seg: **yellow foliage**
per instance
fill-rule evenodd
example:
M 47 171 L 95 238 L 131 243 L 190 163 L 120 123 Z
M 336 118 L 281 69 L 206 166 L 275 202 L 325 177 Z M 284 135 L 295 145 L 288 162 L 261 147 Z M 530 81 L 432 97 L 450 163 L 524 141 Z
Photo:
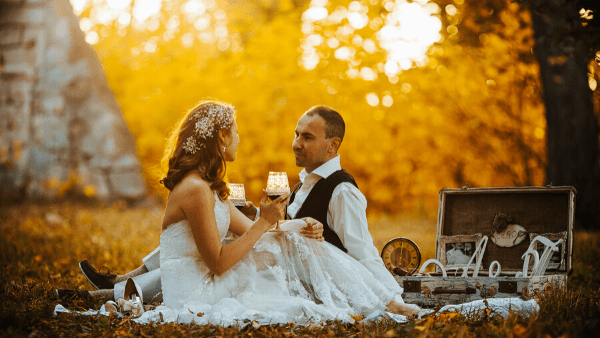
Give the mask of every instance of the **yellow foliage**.
M 228 28 L 237 45 L 222 53 L 213 45 L 195 41 L 189 48 L 182 45 L 182 37 L 193 26 L 183 20 L 176 37 L 165 41 L 163 25 L 155 32 L 129 29 L 122 35 L 117 27 L 107 27 L 107 34 L 94 46 L 103 64 L 107 77 L 135 139 L 146 179 L 155 192 L 165 197 L 167 191 L 158 184 L 158 166 L 168 132 L 183 113 L 202 98 L 214 98 L 230 102 L 237 108 L 240 142 L 237 161 L 228 165 L 228 181 L 245 183 L 247 198 L 257 203 L 270 171 L 286 171 L 292 185 L 298 181 L 291 145 L 296 122 L 304 111 L 316 104 L 325 104 L 336 108 L 346 119 L 346 135 L 340 151 L 342 166 L 354 176 L 369 202 L 369 213 L 388 214 L 422 212 L 433 215 L 437 207 L 439 189 L 444 187 L 479 186 L 505 186 L 542 185 L 544 181 L 545 151 L 544 110 L 540 97 L 539 70 L 531 51 L 534 42 L 529 14 L 508 1 L 495 3 L 495 11 L 479 9 L 476 3 L 455 2 L 459 11 L 445 25 L 454 25 L 452 39 L 444 39 L 429 50 L 426 66 L 403 71 L 393 80 L 380 73 L 374 81 L 347 77 L 349 67 L 357 67 L 336 58 L 323 44 L 317 47 L 321 60 L 315 69 L 308 71 L 300 66 L 303 22 L 301 16 L 305 8 L 290 0 L 250 16 L 230 7 Z M 386 54 L 357 52 L 355 58 L 361 67 L 382 68 Z M 314 31 L 332 35 L 342 24 L 315 25 Z M 369 26 L 356 32 L 362 40 L 375 39 L 376 32 Z M 142 46 L 149 41 L 158 41 L 154 53 L 144 52 Z M 367 93 L 375 93 L 379 102 L 375 108 L 365 101 Z M 493 25 L 484 25 L 477 14 L 496 19 Z M 331 12 L 338 5 L 349 6 L 345 1 L 330 1 Z M 381 10 L 382 3 L 369 1 L 372 10 Z M 178 7 L 162 13 L 164 22 Z M 392 99 L 391 106 L 382 105 L 384 95 Z

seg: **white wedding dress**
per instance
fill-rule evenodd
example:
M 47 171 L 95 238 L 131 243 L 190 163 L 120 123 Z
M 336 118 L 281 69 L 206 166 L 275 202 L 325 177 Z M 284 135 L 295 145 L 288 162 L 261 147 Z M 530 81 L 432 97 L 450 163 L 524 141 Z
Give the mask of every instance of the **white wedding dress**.
M 249 253 L 229 270 L 220 276 L 212 274 L 197 251 L 189 223 L 185 220 L 167 226 L 160 238 L 161 258 L 161 278 L 163 294 L 163 305 L 145 313 L 137 320 L 141 322 L 171 322 L 224 325 L 229 326 L 255 321 L 264 324 L 291 323 L 304 324 L 324 322 L 330 320 L 353 321 L 351 315 L 368 315 L 378 310 L 384 310 L 394 296 L 361 264 L 331 244 L 304 237 L 298 232 L 306 223 L 300 219 L 282 224 L 283 232 L 267 232 L 257 242 Z M 221 202 L 215 193 L 215 216 L 221 240 L 225 239 L 229 226 L 229 212 L 227 204 Z

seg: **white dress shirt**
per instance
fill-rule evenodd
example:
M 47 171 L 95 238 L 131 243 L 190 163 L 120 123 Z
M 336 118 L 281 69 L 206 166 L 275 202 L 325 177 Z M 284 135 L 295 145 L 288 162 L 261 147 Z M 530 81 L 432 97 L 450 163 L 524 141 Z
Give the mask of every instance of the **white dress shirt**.
M 366 217 L 367 200 L 357 187 L 348 182 L 343 182 L 334 189 L 328 208 L 327 221 L 331 229 L 338 235 L 348 254 L 362 264 L 383 284 L 394 294 L 396 302 L 404 303 L 401 296 L 403 290 L 391 274 L 385 267 L 377 249 L 373 244 L 373 240 L 368 230 L 368 225 Z M 294 200 L 287 208 L 288 215 L 292 218 L 297 214 L 315 184 L 321 179 L 325 179 L 335 172 L 341 169 L 340 159 L 338 155 L 308 174 L 304 168 L 299 175 L 302 186 L 296 193 Z

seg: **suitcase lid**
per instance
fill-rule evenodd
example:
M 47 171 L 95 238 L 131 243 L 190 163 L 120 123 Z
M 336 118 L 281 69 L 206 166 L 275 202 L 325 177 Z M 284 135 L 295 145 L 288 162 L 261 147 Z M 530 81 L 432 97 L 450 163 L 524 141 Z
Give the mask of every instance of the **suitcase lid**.
M 488 236 L 488 240 L 482 261 L 481 270 L 487 270 L 493 261 L 498 261 L 503 272 L 513 272 L 522 271 L 524 261 L 521 257 L 527 250 L 533 238 L 537 235 L 543 235 L 554 242 L 562 237 L 565 244 L 553 256 L 546 274 L 565 274 L 572 269 L 572 231 L 574 222 L 575 200 L 576 190 L 571 186 L 547 187 L 464 188 L 460 189 L 441 189 L 439 198 L 436 245 L 436 258 L 449 268 L 460 266 L 466 255 L 470 258 L 482 236 Z M 513 220 L 507 222 L 512 229 L 521 229 L 526 231 L 519 244 L 509 247 L 501 247 L 493 242 L 491 236 L 495 229 L 494 220 L 497 213 L 503 213 Z M 537 249 L 541 256 L 544 246 L 537 243 Z M 517 224 L 523 227 L 513 226 L 509 224 Z M 475 260 L 471 267 L 475 266 Z

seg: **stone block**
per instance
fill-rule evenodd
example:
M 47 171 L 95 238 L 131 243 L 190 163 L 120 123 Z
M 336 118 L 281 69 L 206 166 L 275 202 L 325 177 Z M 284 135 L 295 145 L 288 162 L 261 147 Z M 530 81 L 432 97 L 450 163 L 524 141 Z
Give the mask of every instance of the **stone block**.
M 30 65 L 30 61 L 32 61 L 28 52 L 25 48 L 21 47 L 17 48 L 13 48 L 2 50 L 3 66 L 2 72 L 6 72 L 5 67 L 7 68 L 13 65 L 28 65 L 32 68 Z
M 38 144 L 42 145 L 46 148 L 51 149 L 64 148 L 68 147 L 68 129 L 65 121 L 55 116 L 37 115 L 32 120 L 34 141 Z
M 2 71 L 0 74 L 0 80 L 8 79 L 29 80 L 33 80 L 35 73 L 35 69 L 30 65 L 26 63 L 20 63 L 18 64 L 8 64 L 2 67 Z
M 46 33 L 44 30 L 27 27 L 24 31 L 23 36 L 23 46 L 28 49 L 32 56 L 34 61 L 34 65 L 40 67 L 43 63 L 43 59 L 44 51 L 46 47 Z
M 88 98 L 91 91 L 92 82 L 90 78 L 85 76 L 75 76 L 63 89 L 63 94 L 68 101 L 77 105 Z
M 21 44 L 23 35 L 24 28 L 23 25 L 16 25 L 9 24 L 0 26 L 0 47 L 5 48 Z
M 0 82 L 0 155 L 5 153 L 6 163 L 10 160 L 11 169 L 6 166 L 0 166 L 0 179 L 23 185 L 17 189 L 31 198 L 53 198 L 57 188 L 47 187 L 52 178 L 64 182 L 73 170 L 79 176 L 83 187 L 89 186 L 88 193 L 93 188 L 95 196 L 102 199 L 125 198 L 141 199 L 146 193 L 146 188 L 135 148 L 135 142 L 128 129 L 114 96 L 109 87 L 98 59 L 93 50 L 85 41 L 69 0 L 0 0 L 0 44 L 3 60 Z M 18 180 L 10 171 L 15 170 L 26 180 Z M 21 154 L 16 159 L 7 158 L 17 153 Z M 0 188 L 0 195 L 4 196 L 4 190 Z
M 71 38 L 67 19 L 63 17 L 56 22 L 52 28 L 52 36 L 53 42 L 58 44 L 66 48 L 68 48 L 71 44 Z
M 69 90 L 66 87 L 70 85 L 74 79 L 79 77 L 84 78 L 89 77 L 89 71 L 85 60 L 81 60 L 73 64 L 69 64 L 68 61 L 58 62 L 61 59 L 66 55 L 62 54 L 60 56 L 56 56 L 57 58 L 54 63 L 48 65 L 48 69 L 41 72 L 40 86 L 52 91 L 57 94 L 65 90 Z
M 0 12 L 0 22 L 4 23 L 13 24 L 40 24 L 40 25 L 44 23 L 44 9 L 40 7 L 35 7 L 31 8 L 25 7 L 14 7 L 8 6 Z
M 50 172 L 51 168 L 56 167 L 59 163 L 58 156 L 41 147 L 37 146 L 32 146 L 29 148 L 30 152 L 30 163 L 28 168 L 28 172 L 31 176 L 36 178 L 36 181 L 43 181 L 44 183 L 51 177 L 47 174 Z
M 110 191 L 109 186 L 107 180 L 108 178 L 104 171 L 100 170 L 96 170 L 92 169 L 84 163 L 80 162 L 77 170 L 77 174 L 81 184 L 82 188 L 91 187 L 93 190 L 93 196 L 101 199 L 105 199 L 110 197 Z
M 143 197 L 146 193 L 146 188 L 145 183 L 140 172 L 136 171 L 129 172 L 124 172 L 120 173 L 112 172 L 109 175 L 109 179 L 113 193 L 117 196 L 124 198 L 137 199 Z
M 53 45 L 46 49 L 44 58 L 44 62 L 50 65 L 55 64 L 62 64 L 63 66 L 67 64 L 69 60 L 69 53 L 68 49 L 63 48 L 63 46 L 57 45 Z
M 58 117 L 62 116 L 64 111 L 65 105 L 64 99 L 60 96 L 51 96 L 44 98 L 41 102 L 41 106 L 43 111 L 46 115 L 50 115 Z M 66 125 L 68 121 L 61 121 L 61 123 Z
M 115 160 L 112 166 L 112 170 L 115 172 L 128 171 L 134 170 L 141 167 L 141 164 L 135 154 L 125 154 Z
M 14 113 L 21 114 L 21 109 L 26 107 L 31 100 L 31 94 L 30 94 L 33 84 L 32 82 L 24 81 L 9 81 L 5 82 L 0 82 L 0 108 L 5 112 L 8 110 L 12 109 Z
M 5 8 L 9 6 L 20 6 L 25 2 L 22 0 L 0 0 L 0 6 L 5 6 Z

